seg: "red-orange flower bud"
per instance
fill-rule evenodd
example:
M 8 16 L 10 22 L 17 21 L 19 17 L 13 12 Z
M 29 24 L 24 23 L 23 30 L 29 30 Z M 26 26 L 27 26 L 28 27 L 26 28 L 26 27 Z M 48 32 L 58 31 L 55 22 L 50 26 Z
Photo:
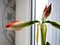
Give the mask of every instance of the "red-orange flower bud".
M 52 7 L 51 9 L 51 5 L 52 5 L 51 3 L 48 7 L 46 6 L 43 12 L 44 12 L 44 17 L 46 17 L 46 18 L 50 15 Z

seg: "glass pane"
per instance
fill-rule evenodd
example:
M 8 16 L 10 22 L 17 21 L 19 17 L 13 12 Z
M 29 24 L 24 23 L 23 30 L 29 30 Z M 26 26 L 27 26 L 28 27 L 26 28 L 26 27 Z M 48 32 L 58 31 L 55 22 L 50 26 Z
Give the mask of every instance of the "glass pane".
M 59 18 L 60 20 L 59 16 L 60 18 L 60 12 L 59 14 L 60 8 L 59 3 L 60 5 L 59 1 L 60 3 L 60 0 L 34 0 L 33 3 L 33 18 L 32 16 L 33 20 L 39 20 L 41 23 L 41 21 L 43 10 L 44 9 L 46 5 L 48 5 L 52 3 L 52 12 L 48 18 L 47 19 L 52 21 L 59 22 L 60 22 Z M 52 45 L 60 45 L 59 41 L 60 43 L 59 39 L 60 41 L 60 35 L 59 37 L 60 31 L 60 30 L 55 28 L 49 24 L 45 24 L 47 25 L 47 31 L 48 29 L 47 34 L 47 41 Z M 34 31 L 32 32 L 34 36 L 33 35 L 34 39 L 33 37 L 34 43 L 32 44 L 37 45 L 36 42 L 36 24 L 33 28 Z M 41 45 L 41 40 L 40 42 L 41 38 L 40 33 L 39 34 L 39 40 L 38 45 Z
M 51 25 L 47 24 L 48 29 L 47 34 L 47 40 L 49 41 L 51 45 L 60 45 L 60 30 L 53 27 Z M 59 3 L 60 5 L 60 0 L 48 0 L 48 4 L 52 3 L 53 9 L 51 14 L 48 19 L 49 20 L 51 20 L 56 22 L 60 22 L 60 8 Z
M 48 4 L 48 0 L 46 0 L 44 1 L 44 0 L 36 0 L 36 17 L 35 20 L 39 20 L 40 22 L 42 22 L 42 14 L 43 14 L 43 11 L 46 5 Z M 38 40 L 38 45 L 41 45 L 41 32 L 39 31 L 39 40 Z M 37 45 L 36 43 L 36 39 L 35 39 L 35 45 Z M 35 34 L 36 34 L 36 31 L 35 31 Z M 36 36 L 35 37 L 36 38 Z M 37 27 L 36 28 L 37 28 Z M 37 30 L 37 29 L 36 29 Z

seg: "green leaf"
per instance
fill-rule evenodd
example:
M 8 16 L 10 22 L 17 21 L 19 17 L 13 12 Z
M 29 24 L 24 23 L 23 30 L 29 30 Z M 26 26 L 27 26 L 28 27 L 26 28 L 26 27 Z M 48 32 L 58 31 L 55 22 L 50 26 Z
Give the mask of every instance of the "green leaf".
M 48 42 L 46 42 L 46 45 L 50 45 L 50 43 Z
M 27 22 L 23 22 L 16 25 L 11 26 L 14 27 L 18 28 L 16 27 L 21 28 L 28 26 L 29 26 L 35 23 L 38 23 L 40 21 L 29 21 Z
M 46 23 L 49 23 L 53 26 L 59 29 L 60 29 L 60 23 L 51 21 L 46 21 Z

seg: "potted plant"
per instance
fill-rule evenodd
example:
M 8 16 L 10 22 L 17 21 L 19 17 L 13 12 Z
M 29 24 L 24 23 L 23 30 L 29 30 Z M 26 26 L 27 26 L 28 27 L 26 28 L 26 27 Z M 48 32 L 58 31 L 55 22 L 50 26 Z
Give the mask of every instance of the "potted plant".
M 7 30 L 17 31 L 23 29 L 23 28 L 31 25 L 35 23 L 38 23 L 37 26 L 38 29 L 40 26 L 41 30 L 41 45 L 50 45 L 50 43 L 48 42 L 46 42 L 46 38 L 47 30 L 46 23 L 48 23 L 55 27 L 56 28 L 60 29 L 60 23 L 52 21 L 46 20 L 49 15 L 50 15 L 52 8 L 51 4 L 52 5 L 51 3 L 48 7 L 47 4 L 44 10 L 43 9 L 42 20 L 42 24 L 41 22 L 37 20 L 24 22 L 17 21 L 13 21 L 6 25 L 5 28 Z M 36 39 L 37 45 L 38 45 L 38 30 L 37 28 Z

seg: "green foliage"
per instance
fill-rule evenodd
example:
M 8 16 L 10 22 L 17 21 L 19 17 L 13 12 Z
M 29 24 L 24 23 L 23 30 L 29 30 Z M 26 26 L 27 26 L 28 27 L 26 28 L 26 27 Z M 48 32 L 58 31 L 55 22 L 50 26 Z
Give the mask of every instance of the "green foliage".
M 50 45 L 50 43 L 48 42 L 46 42 L 46 45 Z
M 60 29 L 60 23 L 51 21 L 46 21 L 46 23 L 48 23 L 57 28 Z

